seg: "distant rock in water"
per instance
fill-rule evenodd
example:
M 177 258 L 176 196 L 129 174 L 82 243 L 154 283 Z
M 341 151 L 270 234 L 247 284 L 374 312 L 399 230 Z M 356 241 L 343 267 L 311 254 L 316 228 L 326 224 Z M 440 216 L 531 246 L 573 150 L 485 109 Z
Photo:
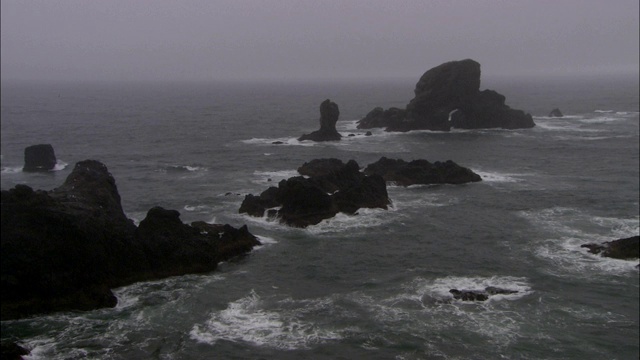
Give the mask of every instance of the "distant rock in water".
M 491 286 L 485 288 L 484 291 L 478 290 L 464 290 L 452 289 L 449 291 L 453 296 L 454 299 L 465 301 L 484 301 L 488 300 L 490 296 L 497 295 L 508 295 L 518 293 L 518 291 L 514 290 L 510 290 Z
M 600 254 L 601 256 L 619 259 L 631 260 L 640 258 L 640 236 L 634 236 L 632 237 L 607 242 L 600 244 L 587 244 L 581 245 L 581 247 L 588 248 L 590 253 L 596 254 Z
M 506 105 L 504 96 L 492 90 L 486 90 L 480 91 L 480 64 L 472 59 L 448 62 L 428 70 L 420 79 L 414 90 L 415 96 L 407 105 L 405 109 L 391 108 L 387 110 L 378 107 L 373 110 L 357 123 L 359 129 L 378 127 L 385 127 L 387 131 L 433 130 L 440 131 L 448 131 L 452 128 L 474 129 L 481 128 L 502 128 L 507 129 L 530 128 L 535 126 L 531 115 L 519 110 L 512 109 Z
M 562 112 L 557 108 L 555 108 L 549 113 L 548 117 L 562 117 L 564 116 Z
M 408 162 L 401 159 L 390 159 L 383 157 L 377 161 L 367 166 L 364 171 L 365 174 L 376 174 L 382 176 L 387 181 L 394 182 L 398 185 L 405 186 L 416 184 L 461 184 L 471 182 L 477 182 L 482 180 L 480 176 L 469 169 L 461 166 L 450 160 L 443 162 L 436 161 L 434 164 L 426 160 L 415 160 Z
M 309 134 L 302 135 L 298 140 L 301 141 L 305 140 L 320 141 L 336 141 L 341 139 L 341 134 L 337 132 L 336 127 L 340 112 L 337 104 L 327 99 L 320 104 L 320 129 Z
M 25 163 L 22 171 L 28 172 L 49 171 L 55 168 L 57 161 L 52 145 L 48 144 L 40 144 L 27 147 L 24 152 L 24 159 Z
M 345 163 L 337 159 L 317 159 L 304 164 L 298 169 L 299 173 L 310 177 L 297 176 L 279 182 L 278 187 L 270 187 L 258 196 L 250 194 L 245 196 L 238 213 L 245 213 L 252 216 L 261 217 L 266 214 L 271 217 L 276 218 L 282 223 L 295 227 L 305 227 L 317 224 L 323 220 L 330 218 L 341 212 L 354 215 L 359 208 L 377 208 L 386 209 L 390 203 L 388 196 L 384 179 L 377 175 L 368 176 L 359 171 L 359 166 L 353 159 Z
M 1 191 L 1 281 L 0 292 L 2 320 L 19 318 L 36 314 L 72 310 L 92 310 L 98 308 L 116 306 L 117 300 L 110 289 L 136 282 L 192 273 L 208 272 L 214 270 L 219 262 L 247 252 L 260 243 L 244 226 L 239 229 L 226 225 L 195 224 L 191 226 L 181 223 L 178 211 L 153 207 L 137 228 L 124 214 L 115 181 L 104 164 L 93 160 L 77 162 L 74 169 L 61 186 L 50 191 L 35 190 L 25 185 L 17 185 L 13 189 Z

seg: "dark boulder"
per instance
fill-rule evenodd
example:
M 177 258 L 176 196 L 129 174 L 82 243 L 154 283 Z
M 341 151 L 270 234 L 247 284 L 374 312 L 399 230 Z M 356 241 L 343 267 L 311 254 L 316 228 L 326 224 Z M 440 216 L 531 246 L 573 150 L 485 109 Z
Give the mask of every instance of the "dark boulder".
M 518 293 L 518 291 L 489 286 L 482 290 L 465 290 L 451 289 L 450 292 L 453 296 L 454 299 L 465 301 L 484 301 L 488 300 L 490 296 L 497 295 L 508 295 Z
M 449 131 L 452 127 L 468 129 L 485 128 L 502 128 L 506 129 L 527 128 L 535 126 L 532 117 L 520 110 L 515 110 L 506 105 L 504 96 L 492 90 L 480 91 L 480 64 L 473 60 L 466 60 L 447 62 L 425 72 L 416 85 L 414 92 L 415 96 L 407 105 L 405 109 L 392 108 L 386 111 L 381 108 L 376 108 L 358 122 L 358 128 L 385 127 L 387 131 L 406 131 L 423 129 L 441 131 Z
M 600 244 L 587 244 L 581 245 L 581 247 L 588 248 L 590 253 L 596 254 L 600 254 L 601 256 L 628 260 L 640 258 L 640 236 L 632 236 L 632 237 L 611 241 Z
M 49 171 L 55 168 L 57 161 L 52 145 L 48 144 L 40 144 L 27 147 L 24 151 L 24 164 L 23 171 L 28 172 Z
M 2 320 L 24 317 L 35 314 L 71 310 L 89 310 L 116 305 L 117 300 L 110 289 L 137 281 L 150 280 L 176 275 L 214 270 L 219 262 L 248 248 L 246 229 L 235 232 L 226 227 L 223 235 L 204 233 L 201 229 L 182 224 L 177 211 L 153 207 L 138 227 L 124 214 L 114 179 L 102 163 L 88 159 L 77 164 L 62 186 L 50 191 L 34 190 L 23 184 L 1 192 L 1 271 L 0 294 Z M 237 235 L 237 246 L 229 246 L 226 233 Z
M 548 117 L 562 117 L 564 116 L 562 112 L 557 108 L 555 108 L 549 113 Z
M 31 352 L 14 341 L 8 340 L 3 340 L 0 344 L 1 351 L 0 352 L 0 357 L 4 360 L 20 360 L 25 359 L 21 356 L 25 355 L 29 355 Z
M 386 110 L 380 107 L 376 107 L 371 111 L 362 119 L 358 121 L 357 129 L 366 129 L 382 127 L 388 127 L 395 123 L 399 123 L 404 119 L 406 115 L 406 110 L 393 107 Z
M 337 159 L 316 159 L 302 165 L 298 171 L 308 177 L 298 176 L 283 180 L 279 183 L 278 188 L 269 188 L 259 196 L 247 195 L 240 208 L 239 212 L 248 214 L 252 216 L 264 216 L 265 212 L 270 216 L 278 218 L 281 223 L 296 227 L 305 227 L 317 224 L 321 221 L 335 216 L 339 212 L 353 214 L 360 208 L 386 208 L 390 204 L 384 180 L 378 176 L 368 176 L 362 173 L 358 164 L 353 159 L 345 163 Z
M 364 173 L 368 175 L 376 174 L 383 177 L 385 181 L 393 182 L 398 185 L 405 186 L 416 184 L 461 184 L 471 182 L 477 182 L 482 180 L 480 176 L 469 169 L 461 166 L 450 160 L 443 162 L 439 162 L 431 163 L 423 159 L 407 162 L 401 159 L 390 159 L 383 157 L 376 162 L 369 165 L 364 169 Z
M 336 126 L 339 116 L 339 109 L 337 104 L 328 99 L 320 104 L 320 129 L 309 134 L 305 134 L 298 138 L 299 141 L 307 140 L 318 141 L 336 141 L 341 139 L 341 134 L 336 130 Z

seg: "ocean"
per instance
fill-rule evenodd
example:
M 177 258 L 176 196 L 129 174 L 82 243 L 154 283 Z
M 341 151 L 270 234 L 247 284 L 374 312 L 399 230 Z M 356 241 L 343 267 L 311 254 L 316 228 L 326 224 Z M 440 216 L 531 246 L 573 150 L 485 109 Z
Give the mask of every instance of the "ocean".
M 639 261 L 613 260 L 590 254 L 580 244 L 599 243 L 639 234 L 639 93 L 638 78 L 587 78 L 483 79 L 481 87 L 499 91 L 510 106 L 533 114 L 536 128 L 517 130 L 455 130 L 450 132 L 418 131 L 392 134 L 376 128 L 369 137 L 355 123 L 375 107 L 404 107 L 412 97 L 416 79 L 353 82 L 117 83 L 1 83 L 1 186 L 4 191 L 20 183 L 48 191 L 62 184 L 78 161 L 93 159 L 103 162 L 115 178 L 126 215 L 138 223 L 153 205 L 180 211 L 182 222 L 201 221 L 244 225 L 264 243 L 244 258 L 221 264 L 216 272 L 138 283 L 113 290 L 119 301 L 116 307 L 87 312 L 68 312 L 1 322 L 1 339 L 16 339 L 32 352 L 26 359 L 635 359 L 639 357 Z M 390 209 L 362 209 L 354 216 L 341 214 L 304 230 L 237 213 L 245 194 L 257 194 L 281 180 L 296 175 L 299 165 L 318 158 L 354 159 L 362 168 L 383 156 L 404 159 L 451 160 L 480 174 L 484 181 L 471 184 L 403 187 L 389 184 Z M 345 137 L 339 142 L 315 143 L 295 139 L 319 128 L 319 104 L 329 98 L 341 109 L 337 129 Z M 54 172 L 22 173 L 25 146 L 51 143 L 59 160 Z M 449 289 L 482 290 L 489 285 L 517 291 L 480 302 L 453 300 Z M 562 118 L 546 117 L 555 106 L 566 115 Z

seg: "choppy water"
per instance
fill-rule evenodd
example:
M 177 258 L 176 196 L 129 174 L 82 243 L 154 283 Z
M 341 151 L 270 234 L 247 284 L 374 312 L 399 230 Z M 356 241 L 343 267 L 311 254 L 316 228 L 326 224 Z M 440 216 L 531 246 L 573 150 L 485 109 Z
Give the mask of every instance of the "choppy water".
M 2 323 L 2 338 L 16 337 L 33 352 L 28 359 L 248 359 L 352 358 L 373 359 L 637 359 L 639 352 L 639 307 L 638 262 L 604 259 L 587 253 L 580 245 L 639 234 L 639 106 L 637 81 L 594 80 L 569 80 L 486 82 L 482 84 L 507 96 L 507 104 L 534 114 L 534 129 L 391 133 L 376 129 L 370 137 L 355 128 L 355 122 L 375 106 L 404 106 L 412 96 L 413 82 L 353 84 L 153 84 L 122 85 L 2 84 L 2 190 L 20 183 L 47 190 L 60 186 L 77 161 L 92 159 L 103 161 L 115 177 L 127 216 L 139 222 L 154 205 L 180 210 L 183 222 L 199 220 L 248 226 L 265 244 L 240 261 L 222 264 L 217 272 L 142 283 L 116 289 L 118 307 L 82 313 L 70 312 Z M 361 210 L 357 216 L 341 215 L 306 229 L 295 229 L 236 213 L 245 194 L 260 192 L 280 180 L 295 175 L 297 167 L 314 158 L 334 157 L 366 165 L 383 157 L 437 161 L 452 160 L 479 173 L 485 181 L 466 185 L 388 187 L 393 206 L 390 210 Z M 356 134 L 334 143 L 298 142 L 295 138 L 318 128 L 319 103 L 328 97 L 339 104 L 341 115 L 337 128 L 343 135 Z M 24 147 L 41 143 L 52 143 L 59 161 L 57 171 L 45 174 L 21 173 Z M 495 296 L 485 303 L 469 303 L 451 299 L 450 288 L 481 290 L 490 285 L 518 291 L 514 294 Z M 556 106 L 567 116 L 557 119 L 544 116 Z

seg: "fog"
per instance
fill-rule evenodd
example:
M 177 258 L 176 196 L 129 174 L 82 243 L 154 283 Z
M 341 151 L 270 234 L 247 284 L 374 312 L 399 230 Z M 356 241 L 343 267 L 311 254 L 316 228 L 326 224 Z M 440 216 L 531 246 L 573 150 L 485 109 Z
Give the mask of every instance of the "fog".
M 637 0 L 597 0 L 431 1 L 419 0 L 269 1 L 209 0 L 205 1 L 141 0 L 77 1 L 68 0 L 42 1 L 1 0 L 1 74 L 3 80 L 125 81 L 129 80 L 190 81 L 243 80 L 310 80 L 417 78 L 429 68 L 447 61 L 471 58 L 481 63 L 483 77 L 536 76 L 637 75 L 639 64 L 639 6 Z

